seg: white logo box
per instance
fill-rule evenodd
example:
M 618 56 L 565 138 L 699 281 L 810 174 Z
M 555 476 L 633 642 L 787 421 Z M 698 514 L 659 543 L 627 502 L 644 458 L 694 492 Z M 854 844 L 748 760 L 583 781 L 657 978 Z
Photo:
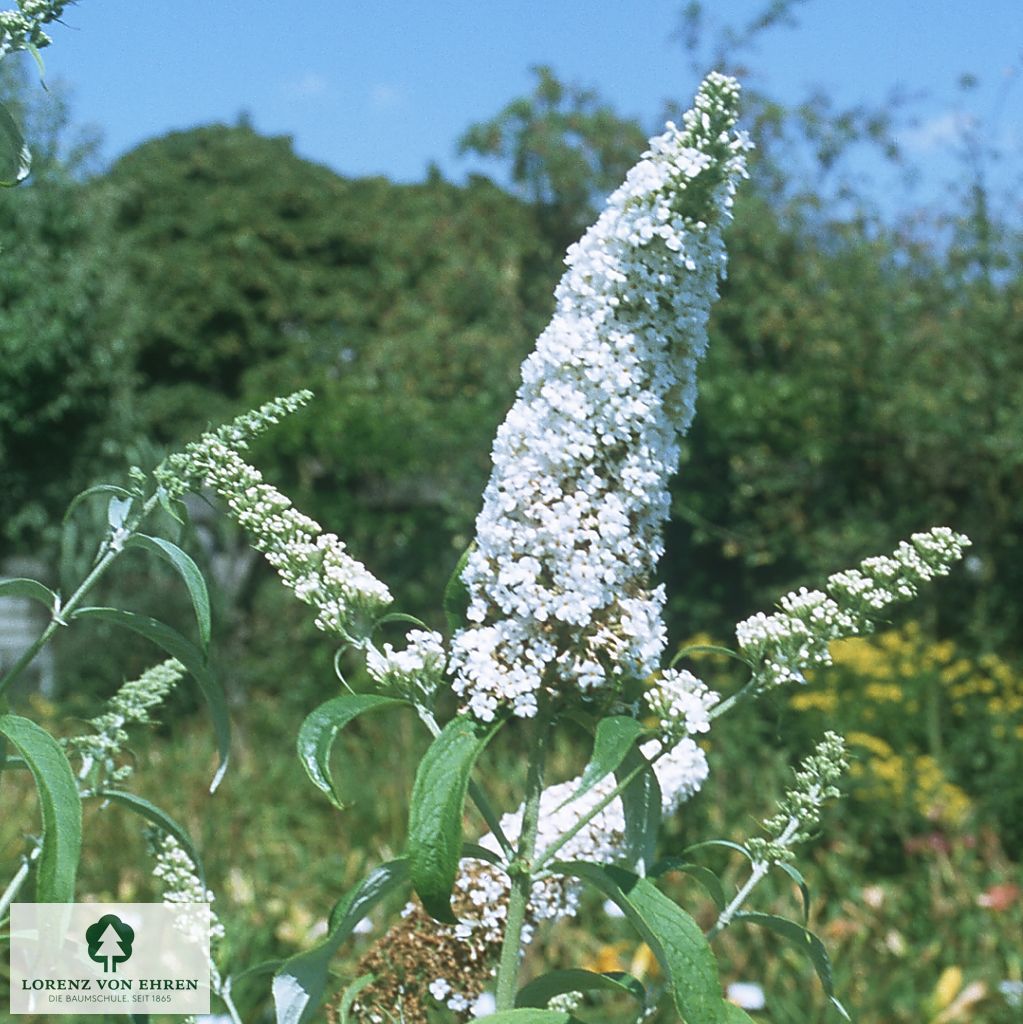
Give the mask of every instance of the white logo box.
M 10 1014 L 127 1014 L 131 1013 L 208 1014 L 210 1010 L 210 906 L 196 903 L 170 905 L 133 903 L 49 904 L 16 903 L 11 906 L 10 979 Z

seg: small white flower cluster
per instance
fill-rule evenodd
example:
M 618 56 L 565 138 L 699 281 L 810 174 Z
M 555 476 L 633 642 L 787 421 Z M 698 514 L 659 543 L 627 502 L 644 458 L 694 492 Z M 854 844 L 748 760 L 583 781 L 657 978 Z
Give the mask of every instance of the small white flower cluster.
M 764 829 L 772 835 L 769 839 L 758 837 L 748 840 L 747 846 L 754 862 L 775 863 L 790 860 L 793 855 L 791 847 L 810 838 L 820 821 L 821 811 L 825 802 L 839 797 L 840 793 L 835 784 L 848 766 L 843 737 L 829 730 L 795 774 L 796 785 L 778 802 L 779 813 L 763 822 Z
M 116 766 L 116 759 L 129 740 L 127 726 L 152 723 L 150 712 L 162 703 L 170 692 L 185 674 L 185 667 L 175 659 L 169 659 L 143 673 L 138 679 L 125 683 L 110 701 L 107 711 L 87 722 L 96 732 L 67 739 L 67 746 L 83 760 L 82 777 L 86 776 L 97 765 L 102 773 L 99 782 L 121 781 L 131 774 L 131 765 Z
M 720 700 L 720 696 L 692 673 L 687 670 L 667 669 L 660 673 L 653 685 L 646 691 L 646 701 L 652 713 L 658 718 L 663 734 L 670 739 L 706 733 L 710 727 L 710 711 Z
M 540 686 L 588 692 L 654 671 L 664 647 L 663 589 L 650 583 L 663 547 L 661 531 L 669 511 L 668 479 L 678 465 L 680 439 L 694 415 L 696 366 L 707 345 L 706 324 L 726 260 L 721 231 L 729 218 L 736 181 L 745 174 L 746 136 L 734 131 L 740 87 L 733 79 L 714 73 L 705 80 L 680 129 L 670 123 L 611 198 L 597 222 L 567 254 L 568 269 L 556 291 L 556 313 L 524 365 L 517 399 L 494 440 L 492 473 L 477 522 L 476 545 L 461 576 L 470 593 L 469 626 L 453 637 L 451 666 L 455 690 L 474 717 L 489 722 L 502 706 L 525 718 L 535 714 Z
M 382 652 L 370 643 L 366 648 L 366 665 L 368 673 L 380 686 L 390 688 L 411 699 L 418 704 L 432 705 L 433 698 L 443 678 L 446 660 L 442 635 L 434 631 L 414 629 L 407 634 L 407 645 L 404 651 L 395 651 L 390 643 L 384 643 Z
M 333 533 L 324 533 L 319 524 L 293 507 L 289 498 L 263 480 L 261 473 L 242 459 L 237 450 L 245 447 L 247 439 L 307 402 L 310 393 L 300 392 L 288 398 L 276 400 L 187 446 L 183 453 L 168 457 L 157 476 L 173 496 L 196 480 L 215 491 L 226 503 L 229 514 L 250 534 L 256 547 L 300 600 L 317 610 L 316 627 L 350 640 L 367 636 L 379 612 L 393 600 L 387 588 L 358 561 L 347 554 L 344 543 Z
M 153 871 L 154 877 L 160 880 L 163 890 L 163 903 L 167 905 L 188 904 L 213 904 L 215 895 L 203 885 L 194 862 L 177 840 L 168 834 L 154 829 L 149 838 L 151 850 L 156 862 Z M 224 928 L 211 908 L 209 921 L 211 941 L 217 941 L 224 937 Z
M 42 26 L 59 19 L 67 5 L 68 0 L 18 0 L 18 10 L 0 11 L 0 58 L 10 53 L 30 48 L 41 49 L 52 43 L 50 37 L 43 31 Z
M 494 948 L 503 938 L 507 909 L 508 877 L 487 862 L 465 859 L 455 884 L 462 904 L 471 904 L 477 911 L 471 916 L 463 915 L 456 925 L 435 925 L 438 930 L 452 935 L 474 951 Z M 537 850 L 546 848 L 603 800 L 618 782 L 610 776 L 576 800 L 569 799 L 579 787 L 580 778 L 546 788 L 541 796 Z M 691 739 L 685 738 L 655 762 L 654 769 L 662 794 L 662 813 L 668 816 L 700 789 L 709 772 L 705 754 Z M 560 849 L 558 859 L 613 863 L 622 857 L 625 838 L 625 821 L 621 801 L 616 798 Z M 554 875 L 533 883 L 522 940 L 527 946 L 539 922 L 573 916 L 578 909 L 581 886 L 576 880 Z M 519 838 L 522 809 L 502 817 L 500 826 L 512 844 Z M 467 995 L 448 988 L 443 1001 L 450 1010 L 466 1009 L 470 1002 Z M 480 840 L 480 845 L 497 853 L 499 849 L 496 838 L 490 833 Z M 655 740 L 643 745 L 643 754 L 650 759 L 660 751 L 660 744 Z M 481 970 L 490 970 L 490 965 L 481 963 Z
M 739 649 L 750 661 L 758 686 L 764 690 L 792 682 L 805 682 L 804 671 L 811 667 L 832 664 L 828 642 L 871 631 L 873 619 L 894 603 L 913 597 L 922 583 L 949 573 L 951 565 L 961 557 L 970 540 L 946 527 L 936 527 L 927 532 L 913 534 L 909 542 L 902 542 L 892 555 L 865 559 L 858 568 L 834 574 L 827 580 L 827 592 L 801 590 L 781 598 L 780 611 L 769 615 L 760 612 L 739 624 L 736 630 Z

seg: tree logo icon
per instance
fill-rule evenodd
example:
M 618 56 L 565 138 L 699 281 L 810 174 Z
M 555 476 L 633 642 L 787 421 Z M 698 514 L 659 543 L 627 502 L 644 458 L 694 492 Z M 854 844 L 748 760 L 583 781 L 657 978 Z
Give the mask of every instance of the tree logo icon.
M 117 964 L 125 962 L 131 957 L 135 932 L 129 925 L 113 914 L 106 914 L 86 930 L 85 935 L 88 946 L 88 955 L 93 961 L 103 964 L 104 973 L 112 972 L 116 974 Z

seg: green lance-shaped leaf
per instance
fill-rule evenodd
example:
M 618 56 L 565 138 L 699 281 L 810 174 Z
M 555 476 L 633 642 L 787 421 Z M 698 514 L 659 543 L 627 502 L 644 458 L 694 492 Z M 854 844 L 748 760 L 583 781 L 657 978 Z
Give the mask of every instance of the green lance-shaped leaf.
M 178 659 L 197 682 L 210 710 L 220 761 L 218 769 L 210 785 L 211 793 L 218 787 L 227 769 L 230 746 L 230 722 L 222 689 L 199 648 L 173 628 L 153 618 L 135 613 L 112 608 L 89 607 L 78 609 L 73 618 L 96 618 L 127 628 L 152 641 L 173 657 Z
M 103 799 L 123 804 L 176 839 L 195 865 L 202 883 L 205 888 L 205 874 L 201 858 L 187 830 L 160 808 L 149 801 L 130 792 L 117 790 L 105 789 L 95 794 Z
M 657 958 L 667 978 L 677 1010 L 687 1024 L 722 1024 L 736 1019 L 723 996 L 714 955 L 698 924 L 690 915 L 657 889 L 653 882 L 620 868 L 583 862 L 555 862 L 548 866 L 551 872 L 577 877 L 591 885 L 618 905 Z
M 599 720 L 594 739 L 593 752 L 574 793 L 561 806 L 579 798 L 609 775 L 617 770 L 632 749 L 636 741 L 646 730 L 642 723 L 635 719 L 627 716 L 612 716 Z
M 621 797 L 625 826 L 625 847 L 623 857 L 625 863 L 645 874 L 648 866 L 654 861 L 662 814 L 662 795 L 654 770 L 642 753 L 634 747 L 628 750 L 622 763 L 616 771 L 616 776 L 620 782 L 638 767 L 642 769 L 623 791 Z
M 517 1007 L 545 1007 L 550 999 L 558 995 L 570 992 L 580 992 L 601 990 L 630 995 L 645 1004 L 646 990 L 639 980 L 625 972 L 610 972 L 598 973 L 583 969 L 566 969 L 549 972 L 531 981 L 520 989 L 515 1000 Z
M 74 903 L 75 876 L 80 856 L 82 835 L 82 810 L 78 789 L 65 753 L 49 733 L 28 719 L 10 714 L 0 715 L 0 731 L 20 753 L 28 765 L 36 784 L 43 826 L 42 845 L 37 867 L 36 901 L 42 903 Z
M 326 987 L 329 963 L 337 949 L 374 905 L 408 880 L 408 865 L 405 858 L 399 858 L 377 868 L 339 902 L 332 912 L 327 936 L 313 948 L 288 959 L 274 977 L 273 990 L 277 1024 L 305 1024 L 313 1018 Z
M 470 598 L 468 589 L 461 578 L 469 558 L 475 546 L 475 540 L 468 545 L 460 557 L 444 589 L 442 601 L 442 605 L 448 627 L 452 633 L 464 626 Z
M 343 809 L 341 798 L 334 785 L 330 764 L 331 754 L 334 742 L 339 732 L 356 717 L 365 712 L 409 703 L 403 699 L 369 694 L 346 694 L 328 700 L 309 714 L 300 727 L 297 740 L 298 755 L 312 783 L 326 795 L 337 808 Z
M 345 989 L 339 1005 L 340 1024 L 358 1024 L 351 1015 L 353 1006 L 362 990 L 372 983 L 375 979 L 374 974 L 365 974 L 354 981 Z
M 106 484 L 99 484 L 90 487 L 76 495 L 69 504 L 64 514 L 63 521 L 67 521 L 82 502 L 97 494 L 109 494 L 125 499 L 131 499 L 132 495 L 130 491 L 116 485 Z
M 727 901 L 723 887 L 719 878 L 712 870 L 702 865 L 695 864 L 676 857 L 670 857 L 657 862 L 648 871 L 649 876 L 658 878 L 671 871 L 678 871 L 689 875 L 701 885 L 714 902 L 719 911 L 724 911 Z
M 834 993 L 832 969 L 830 958 L 824 945 L 816 935 L 797 923 L 779 916 L 755 912 L 739 912 L 734 916 L 733 921 L 742 921 L 768 928 L 784 938 L 809 958 L 830 1001 L 847 1021 L 851 1018 Z
M 43 605 L 52 614 L 58 606 L 57 594 L 38 581 L 26 578 L 0 579 L 0 597 L 8 597 L 21 598 L 33 600 Z
M 454 923 L 455 919 L 450 907 L 450 898 L 462 849 L 462 817 L 470 776 L 476 760 L 498 727 L 499 722 L 485 730 L 466 716 L 452 719 L 434 740 L 419 764 L 411 798 L 407 851 L 413 885 L 426 910 L 438 921 Z
M 31 156 L 18 125 L 5 105 L 0 102 L 0 187 L 11 187 L 17 185 L 27 177 L 31 168 Z
M 187 588 L 196 617 L 201 646 L 204 651 L 208 651 L 211 632 L 211 621 L 210 600 L 205 580 L 199 568 L 191 557 L 179 547 L 166 539 L 139 534 L 135 534 L 127 542 L 127 546 L 138 547 L 151 552 L 170 564 L 180 575 Z

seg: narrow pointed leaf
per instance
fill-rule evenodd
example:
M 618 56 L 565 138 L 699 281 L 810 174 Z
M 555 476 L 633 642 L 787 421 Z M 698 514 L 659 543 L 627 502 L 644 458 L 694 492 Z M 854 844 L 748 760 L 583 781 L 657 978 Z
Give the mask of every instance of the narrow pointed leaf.
M 74 497 L 63 516 L 64 523 L 70 518 L 80 503 L 96 494 L 108 494 L 130 499 L 132 493 L 119 486 L 107 484 L 99 484 L 88 488 Z
M 57 595 L 47 587 L 38 581 L 26 578 L 0 579 L 0 597 L 9 597 L 29 599 L 40 603 L 52 614 L 57 606 Z
M 368 694 L 346 694 L 328 700 L 309 714 L 303 722 L 298 733 L 297 748 L 299 758 L 313 784 L 327 796 L 336 807 L 343 809 L 341 798 L 334 785 L 330 765 L 331 754 L 334 742 L 339 732 L 350 722 L 362 713 L 391 706 L 409 704 L 404 699 Z
M 140 816 L 154 824 L 177 840 L 195 865 L 202 883 L 205 888 L 205 873 L 201 858 L 187 830 L 159 807 L 138 795 L 125 791 L 106 789 L 96 794 L 103 799 L 112 801 L 126 806 Z
M 804 926 L 808 923 L 810 908 L 810 893 L 804 877 L 799 870 L 789 863 L 783 861 L 777 863 L 776 866 L 786 873 L 795 883 L 799 887 L 802 899 L 803 921 Z
M 625 847 L 623 862 L 644 874 L 656 858 L 656 844 L 661 825 L 662 801 L 660 787 L 653 769 L 638 748 L 632 747 L 615 773 L 619 782 L 639 766 L 645 766 L 622 793 L 621 798 L 625 822 Z
M 16 122 L 5 105 L 0 102 L 0 187 L 11 187 L 17 185 L 27 177 L 31 168 L 31 156 L 20 130 Z
M 188 554 L 175 544 L 165 539 L 136 533 L 128 541 L 126 546 L 138 547 L 152 552 L 172 566 L 181 577 L 187 588 L 196 618 L 202 650 L 207 651 L 210 643 L 211 627 L 210 600 L 205 580 L 198 566 Z
M 314 947 L 287 960 L 274 977 L 273 994 L 276 1013 L 276 1024 L 305 1024 L 314 1018 L 327 983 L 329 964 L 337 949 L 374 905 L 408 880 L 408 864 L 403 857 L 379 867 L 342 899 L 332 912 L 327 936 Z
M 445 587 L 443 594 L 442 605 L 449 630 L 453 633 L 464 626 L 466 621 L 466 615 L 469 603 L 469 592 L 461 577 L 470 556 L 475 546 L 473 540 L 461 555 Z
M 438 920 L 454 924 L 455 918 L 449 906 L 462 846 L 462 817 L 471 772 L 476 760 L 497 728 L 497 724 L 486 730 L 467 717 L 459 717 L 451 721 L 434 740 L 419 765 L 412 792 L 408 831 L 408 856 L 412 883 L 426 910 Z
M 734 916 L 733 921 L 742 921 L 768 928 L 784 938 L 793 946 L 809 958 L 820 980 L 826 994 L 845 1019 L 849 1019 L 848 1013 L 834 995 L 832 968 L 830 958 L 824 945 L 816 935 L 797 923 L 779 916 L 755 912 L 739 912 Z
M 593 751 L 589 762 L 585 768 L 576 791 L 564 802 L 563 806 L 579 798 L 608 776 L 617 770 L 633 747 L 637 739 L 647 731 L 642 723 L 635 719 L 627 716 L 612 716 L 603 719 L 598 723 L 594 739 Z
M 365 974 L 350 984 L 345 990 L 339 1006 L 340 1024 L 358 1024 L 351 1016 L 352 1008 L 357 999 L 360 992 L 375 980 L 375 976 L 371 974 Z
M 583 862 L 554 862 L 549 867 L 552 872 L 578 877 L 594 887 L 618 905 L 657 958 L 667 978 L 676 1008 L 683 1019 L 691 1024 L 728 1024 L 731 1011 L 723 996 L 718 976 L 716 959 L 696 921 L 685 911 L 657 889 L 652 881 L 619 868 Z
M 559 994 L 600 990 L 627 994 L 637 999 L 641 1004 L 645 1003 L 646 991 L 642 983 L 632 976 L 623 972 L 612 972 L 598 973 L 583 969 L 567 969 L 549 972 L 523 986 L 516 996 L 516 1007 L 545 1007 L 550 999 Z
M 74 614 L 74 618 L 96 618 L 127 628 L 150 640 L 182 663 L 198 684 L 209 708 L 219 753 L 220 763 L 210 787 L 211 793 L 217 788 L 227 768 L 230 748 L 230 723 L 223 691 L 218 681 L 210 669 L 204 656 L 198 647 L 170 626 L 150 617 L 118 609 L 98 607 L 79 608 Z
M 723 887 L 717 875 L 710 868 L 685 861 L 679 858 L 667 858 L 654 864 L 649 873 L 653 877 L 659 877 L 672 871 L 678 871 L 689 875 L 697 881 L 705 890 L 714 902 L 719 911 L 725 910 L 727 902 Z
M 490 1024 L 580 1024 L 580 1020 L 567 1012 L 534 1008 L 519 1008 L 499 1012 L 479 1019 Z
M 0 715 L 0 731 L 20 753 L 28 765 L 35 780 L 42 820 L 42 847 L 37 866 L 36 903 L 74 903 L 75 877 L 80 856 L 82 832 L 82 808 L 77 785 L 64 751 L 48 733 L 30 720 L 11 714 Z

